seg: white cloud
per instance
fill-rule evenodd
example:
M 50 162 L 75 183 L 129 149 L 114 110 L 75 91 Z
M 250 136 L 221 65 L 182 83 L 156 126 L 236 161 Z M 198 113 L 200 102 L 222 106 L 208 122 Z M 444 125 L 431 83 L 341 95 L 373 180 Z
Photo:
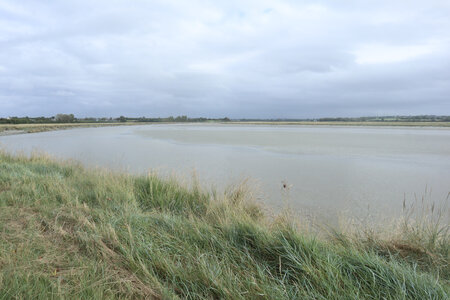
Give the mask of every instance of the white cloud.
M 359 64 L 380 64 L 404 62 L 407 61 L 422 57 L 426 55 L 431 55 L 439 49 L 434 44 L 416 45 L 401 45 L 403 46 L 395 45 L 372 44 L 370 45 L 365 45 L 357 49 L 354 53 L 356 56 L 356 62 Z
M 441 97 L 450 94 L 450 45 L 448 37 L 450 30 L 450 6 L 448 1 L 355 1 L 271 1 L 267 0 L 229 1 L 119 1 L 81 1 L 77 0 L 55 1 L 22 1 L 5 0 L 0 3 L 0 115 L 48 115 L 70 110 L 79 115 L 111 115 L 130 114 L 157 116 L 181 114 L 209 116 L 252 117 L 308 117 L 334 115 L 372 114 L 376 111 L 399 113 L 450 113 L 450 104 Z

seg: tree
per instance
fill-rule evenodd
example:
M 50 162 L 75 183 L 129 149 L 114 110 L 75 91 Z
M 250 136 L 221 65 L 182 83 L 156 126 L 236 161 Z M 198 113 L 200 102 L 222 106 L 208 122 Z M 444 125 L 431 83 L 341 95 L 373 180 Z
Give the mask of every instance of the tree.
M 183 116 L 178 116 L 175 118 L 175 122 L 187 122 L 188 120 L 187 116 L 185 115 L 181 115 Z
M 75 118 L 73 114 L 57 114 L 55 117 L 56 122 L 65 123 L 69 123 L 74 122 Z
M 117 119 L 121 122 L 126 122 L 127 120 L 125 116 L 121 116 Z

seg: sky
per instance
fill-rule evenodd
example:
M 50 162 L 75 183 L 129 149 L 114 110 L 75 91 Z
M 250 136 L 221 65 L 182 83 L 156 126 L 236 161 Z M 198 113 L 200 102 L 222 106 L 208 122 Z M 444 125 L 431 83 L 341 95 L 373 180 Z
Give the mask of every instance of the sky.
M 300 118 L 435 114 L 450 115 L 450 0 L 377 0 L 305 1 L 229 0 L 225 1 L 169 0 L 159 1 L 145 0 L 99 0 L 93 1 L 71 0 L 0 0 L 0 117 L 17 116 L 52 116 L 59 113 L 74 113 L 76 117 L 143 116 L 151 117 L 185 115 L 194 117 L 267 118 Z

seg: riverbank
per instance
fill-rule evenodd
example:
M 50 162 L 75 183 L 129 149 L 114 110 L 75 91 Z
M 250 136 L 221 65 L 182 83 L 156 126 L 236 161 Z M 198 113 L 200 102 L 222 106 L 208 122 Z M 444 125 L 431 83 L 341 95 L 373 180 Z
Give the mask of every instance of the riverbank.
M 319 236 L 302 229 L 286 213 L 272 219 L 265 217 L 262 209 L 252 201 L 243 184 L 222 195 L 202 191 L 197 184 L 188 188 L 173 180 L 164 180 L 154 175 L 138 176 L 101 170 L 86 169 L 76 162 L 56 161 L 46 156 L 21 157 L 0 153 L 0 298 L 153 298 L 157 299 L 180 298 L 208 299 L 215 298 L 241 299 L 245 298 L 290 299 L 295 298 L 324 299 L 361 298 L 368 299 L 446 299 L 449 292 L 449 244 L 448 227 L 439 223 L 423 220 L 404 220 L 396 230 L 388 235 L 372 234 L 369 228 L 352 233 L 335 231 Z
M 316 126 L 371 126 L 376 127 L 380 126 L 393 127 L 450 127 L 450 122 L 409 122 L 395 121 L 397 122 L 386 121 L 370 122 L 372 121 L 362 122 L 333 121 L 244 121 L 240 122 L 236 121 L 232 121 L 228 124 L 234 124 L 243 125 L 247 124 L 252 125 L 293 125 Z
M 133 125 L 168 124 L 194 124 L 198 125 L 215 123 L 213 122 L 178 123 L 158 122 L 149 123 L 137 122 L 126 122 L 122 123 L 70 123 L 48 124 L 0 124 L 0 136 L 5 135 L 42 132 L 75 128 L 98 127 L 121 126 Z M 215 122 L 218 124 L 241 125 L 279 125 L 318 126 L 355 126 L 359 127 L 363 126 L 374 127 L 382 126 L 391 127 L 441 127 L 446 128 L 450 127 L 450 122 L 367 122 L 323 122 L 297 121 L 293 122 L 283 121 L 269 122 L 271 121 L 247 121 L 243 122 L 233 121 L 228 122 Z
M 99 127 L 119 126 L 128 125 L 143 125 L 136 123 L 61 123 L 57 124 L 0 124 L 0 136 L 5 135 L 9 135 L 29 133 L 33 133 L 49 131 L 69 129 L 76 128 Z

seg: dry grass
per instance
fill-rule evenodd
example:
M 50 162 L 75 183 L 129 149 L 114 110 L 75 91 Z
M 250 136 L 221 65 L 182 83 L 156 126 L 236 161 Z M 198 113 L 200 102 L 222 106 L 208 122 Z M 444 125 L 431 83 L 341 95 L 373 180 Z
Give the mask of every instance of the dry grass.
M 62 123 L 60 124 L 0 124 L 0 135 L 5 134 L 9 134 L 32 133 L 50 131 L 68 129 L 76 128 L 97 127 L 121 126 L 126 125 L 142 125 L 146 123 Z

